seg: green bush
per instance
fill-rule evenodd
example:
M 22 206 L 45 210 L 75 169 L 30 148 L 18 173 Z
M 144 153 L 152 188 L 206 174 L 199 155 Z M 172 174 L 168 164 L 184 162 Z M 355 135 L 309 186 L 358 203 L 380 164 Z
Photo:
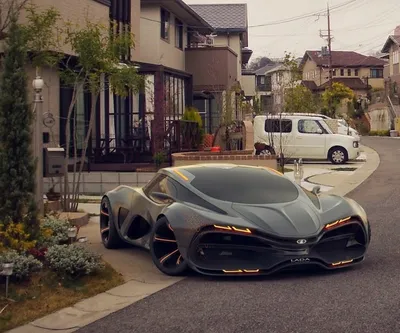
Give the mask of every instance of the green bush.
M 67 220 L 58 218 L 53 216 L 47 216 L 41 224 L 41 234 L 38 243 L 42 246 L 48 247 L 49 246 L 57 245 L 65 243 L 69 240 L 68 233 L 68 228 L 70 227 L 70 223 Z
M 0 255 L 0 264 L 8 263 L 12 263 L 14 264 L 12 277 L 16 278 L 18 280 L 25 280 L 29 278 L 32 273 L 42 270 L 43 264 L 39 260 L 35 259 L 32 255 L 28 255 L 20 254 L 14 250 L 9 251 L 5 252 Z
M 369 132 L 369 136 L 390 136 L 390 131 L 388 130 L 379 130 L 377 131 L 371 131 Z
M 49 247 L 45 257 L 46 260 L 51 269 L 55 271 L 59 275 L 72 278 L 77 278 L 84 275 L 89 275 L 98 271 L 104 268 L 104 264 L 101 260 L 101 256 L 92 252 L 82 245 L 78 244 L 71 245 L 56 245 Z

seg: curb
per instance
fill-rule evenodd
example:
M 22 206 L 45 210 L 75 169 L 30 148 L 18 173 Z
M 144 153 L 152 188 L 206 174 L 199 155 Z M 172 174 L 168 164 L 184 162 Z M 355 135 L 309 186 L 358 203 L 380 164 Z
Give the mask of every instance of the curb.
M 363 150 L 367 156 L 365 164 L 361 167 L 356 170 L 353 175 L 349 177 L 349 179 L 341 183 L 336 186 L 331 190 L 323 193 L 342 196 L 346 195 L 352 191 L 360 185 L 371 176 L 378 167 L 380 163 L 380 159 L 378 153 L 370 147 L 364 146 L 362 145 Z

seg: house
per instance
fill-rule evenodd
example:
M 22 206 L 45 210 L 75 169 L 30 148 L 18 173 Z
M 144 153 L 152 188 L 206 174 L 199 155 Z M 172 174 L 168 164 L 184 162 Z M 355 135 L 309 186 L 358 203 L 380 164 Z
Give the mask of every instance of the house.
M 254 94 L 252 86 L 253 74 L 245 73 L 242 81 L 242 73 L 250 59 L 252 52 L 248 47 L 248 29 L 247 4 L 208 4 L 206 5 L 190 5 L 191 8 L 213 27 L 213 34 L 208 37 L 207 45 L 201 45 L 193 42 L 187 50 L 187 69 L 193 73 L 194 105 L 206 113 L 206 121 L 209 132 L 214 132 L 221 122 L 220 116 L 223 109 L 230 108 L 234 119 L 242 119 L 241 103 L 248 92 L 250 98 Z M 243 90 L 243 86 L 248 86 L 246 94 Z
M 282 64 L 279 62 L 277 63 L 273 62 L 262 67 L 256 70 L 255 69 L 256 91 L 256 95 L 260 102 L 260 113 L 264 114 L 273 112 L 273 105 L 272 86 L 271 75 L 267 73 L 274 68 L 279 66 Z
M 353 51 L 331 51 L 332 65 L 332 81 L 342 83 L 355 91 L 357 95 L 365 95 L 370 88 L 380 89 L 384 89 L 384 81 L 383 72 L 386 61 L 372 56 L 366 56 Z M 303 84 L 314 91 L 322 91 L 329 86 L 329 57 L 327 53 L 320 51 L 306 51 L 303 57 L 300 65 L 303 71 Z
M 400 48 L 400 25 L 394 30 L 394 34 L 389 36 L 386 41 L 383 47 L 381 52 L 387 54 L 388 62 L 385 68 L 385 79 L 387 79 L 387 85 L 389 89 L 393 92 L 398 93 L 398 87 L 400 84 L 400 62 L 399 58 Z
M 266 76 L 270 77 L 271 83 L 271 89 L 273 104 L 272 108 L 272 112 L 282 112 L 283 110 L 285 94 L 285 90 L 289 88 L 293 88 L 293 86 L 301 83 L 301 81 L 297 82 L 295 78 L 293 78 L 293 74 L 288 66 L 284 64 L 280 64 L 270 69 L 266 72 Z M 298 59 L 296 61 L 297 65 L 302 61 Z

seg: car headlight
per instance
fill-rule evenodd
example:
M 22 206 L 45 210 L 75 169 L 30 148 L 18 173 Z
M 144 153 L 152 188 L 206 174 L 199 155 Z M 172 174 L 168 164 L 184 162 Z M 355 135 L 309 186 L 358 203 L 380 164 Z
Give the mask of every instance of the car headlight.
M 353 147 L 356 148 L 360 147 L 359 146 L 359 142 L 358 141 L 354 141 L 353 143 Z

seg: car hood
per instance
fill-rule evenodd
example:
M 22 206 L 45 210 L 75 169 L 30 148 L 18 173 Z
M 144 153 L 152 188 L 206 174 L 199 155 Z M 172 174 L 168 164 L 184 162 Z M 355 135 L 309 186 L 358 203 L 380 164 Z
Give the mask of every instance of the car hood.
M 274 234 L 281 237 L 306 237 L 316 234 L 322 226 L 321 216 L 317 210 L 310 205 L 302 201 L 298 200 L 290 203 L 275 205 L 245 205 L 236 203 L 232 204 L 232 209 L 238 213 L 257 228 L 267 233 Z

